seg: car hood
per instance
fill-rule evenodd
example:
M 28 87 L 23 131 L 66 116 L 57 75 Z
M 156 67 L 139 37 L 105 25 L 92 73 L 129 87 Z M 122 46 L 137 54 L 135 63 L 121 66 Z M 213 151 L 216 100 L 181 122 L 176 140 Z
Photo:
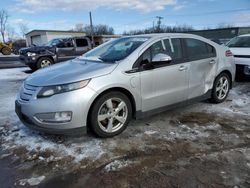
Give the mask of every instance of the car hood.
M 99 61 L 85 60 L 73 59 L 75 60 L 72 60 L 57 64 L 37 71 L 32 74 L 26 79 L 25 83 L 36 86 L 46 86 L 57 85 L 75 82 L 87 79 L 98 77 L 109 74 L 116 68 L 118 64 L 116 63 L 112 64 L 108 63 L 103 63 Z
M 235 55 L 250 55 L 250 48 L 230 48 L 230 49 L 234 56 Z
M 30 52 L 35 53 L 47 50 L 54 51 L 54 47 L 50 46 L 32 46 L 34 47 L 23 48 L 22 47 L 20 51 L 23 53 L 25 53 Z

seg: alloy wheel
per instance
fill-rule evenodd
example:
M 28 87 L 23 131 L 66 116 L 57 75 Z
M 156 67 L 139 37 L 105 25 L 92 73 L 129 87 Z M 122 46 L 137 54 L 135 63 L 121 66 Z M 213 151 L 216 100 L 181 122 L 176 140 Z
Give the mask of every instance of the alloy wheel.
M 42 60 L 41 63 L 41 68 L 43 68 L 51 65 L 51 62 L 50 61 L 45 59 L 46 60 Z
M 224 99 L 227 95 L 229 90 L 229 82 L 226 76 L 222 76 L 219 80 L 216 87 L 216 94 L 219 100 L 220 100 Z
M 99 127 L 105 132 L 110 133 L 116 132 L 117 131 L 122 128 L 126 121 L 128 116 L 128 109 L 126 104 L 122 99 L 118 98 L 111 98 L 107 100 L 106 100 L 101 106 L 98 113 L 97 119 Z

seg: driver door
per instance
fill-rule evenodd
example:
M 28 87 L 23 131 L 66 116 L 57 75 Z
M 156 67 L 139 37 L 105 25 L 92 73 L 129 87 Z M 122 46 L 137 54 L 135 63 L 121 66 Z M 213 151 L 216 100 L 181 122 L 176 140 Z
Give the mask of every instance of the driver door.
M 140 59 L 141 63 L 140 67 L 141 71 L 140 74 L 141 86 L 142 108 L 143 112 L 159 108 L 181 102 L 187 99 L 188 83 L 188 77 L 189 65 L 184 62 L 182 55 L 182 48 L 180 39 L 175 39 L 171 41 L 176 45 L 172 45 L 170 38 L 165 40 L 161 40 L 155 43 L 148 49 L 144 52 Z M 162 61 L 158 62 L 153 62 L 152 60 L 159 53 L 163 53 L 168 55 L 172 58 L 172 62 L 166 62 Z M 152 63 L 152 69 L 147 69 L 143 68 L 147 63 Z
M 58 44 L 56 49 L 57 51 L 57 55 L 58 59 L 62 59 L 66 58 L 70 56 L 74 56 L 75 54 L 74 55 L 75 50 L 72 40 L 73 39 L 70 39 L 66 40 Z

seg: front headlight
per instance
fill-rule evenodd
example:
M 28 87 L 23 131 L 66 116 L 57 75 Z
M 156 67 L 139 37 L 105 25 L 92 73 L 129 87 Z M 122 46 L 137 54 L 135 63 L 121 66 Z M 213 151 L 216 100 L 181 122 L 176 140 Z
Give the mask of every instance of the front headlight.
M 53 95 L 58 94 L 75 90 L 80 89 L 88 85 L 88 84 L 90 80 L 85 80 L 81 81 L 73 83 L 66 84 L 53 86 L 49 86 L 43 87 L 40 91 L 37 96 L 37 98 L 49 97 Z
M 36 56 L 36 53 L 28 52 L 27 51 L 27 56 L 31 57 L 32 56 Z

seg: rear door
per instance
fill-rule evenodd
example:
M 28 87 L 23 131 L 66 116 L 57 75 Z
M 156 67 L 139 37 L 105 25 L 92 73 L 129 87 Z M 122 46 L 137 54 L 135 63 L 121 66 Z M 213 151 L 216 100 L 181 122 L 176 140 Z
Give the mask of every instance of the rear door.
M 89 41 L 85 38 L 76 38 L 75 41 L 75 47 L 76 45 L 75 50 L 75 55 L 79 56 L 85 53 L 90 50 L 90 46 Z
M 188 99 L 189 99 L 204 95 L 210 88 L 213 83 L 216 73 L 216 69 L 218 61 L 215 48 L 211 45 L 203 41 L 196 39 L 190 38 L 186 38 L 185 40 L 184 38 L 189 64 L 190 62 L 189 86 Z
M 153 63 L 154 69 L 148 70 L 141 69 L 140 75 L 141 85 L 142 107 L 142 111 L 147 111 L 159 108 L 176 103 L 180 102 L 185 100 L 187 96 L 188 86 L 188 77 L 189 65 L 185 63 L 182 57 L 183 53 L 181 40 L 177 38 L 173 39 L 167 39 L 161 40 L 153 44 L 149 49 L 145 51 L 141 58 L 141 63 L 151 62 L 153 57 L 157 54 L 162 53 L 166 54 L 172 57 L 172 62 L 167 62 Z

